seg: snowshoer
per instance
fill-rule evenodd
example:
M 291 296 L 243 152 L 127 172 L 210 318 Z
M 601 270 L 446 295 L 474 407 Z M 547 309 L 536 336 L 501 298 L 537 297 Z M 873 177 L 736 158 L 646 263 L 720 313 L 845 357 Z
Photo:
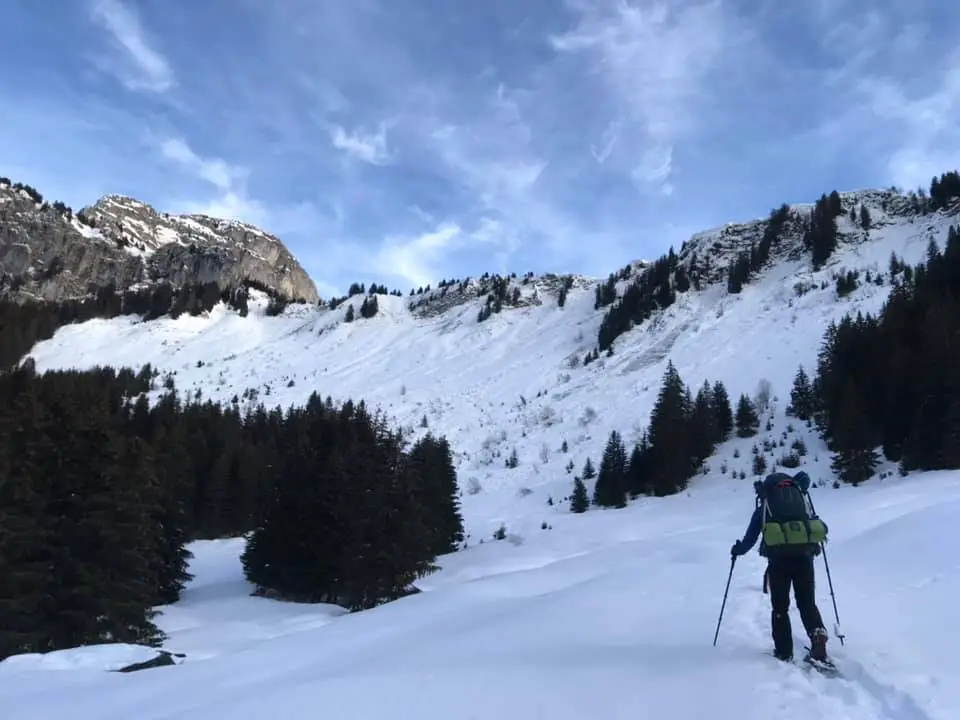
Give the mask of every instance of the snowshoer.
M 789 611 L 791 584 L 804 627 L 811 641 L 810 658 L 826 662 L 826 644 L 828 636 L 815 600 L 814 558 L 821 553 L 821 543 L 825 540 L 828 530 L 826 523 L 817 517 L 807 495 L 811 478 L 801 470 L 794 477 L 778 471 L 755 483 L 757 504 L 743 539 L 735 542 L 731 549 L 731 556 L 741 556 L 750 550 L 762 534 L 759 553 L 768 559 L 766 578 L 772 607 L 771 627 L 775 656 L 782 660 L 793 660 L 793 639 Z

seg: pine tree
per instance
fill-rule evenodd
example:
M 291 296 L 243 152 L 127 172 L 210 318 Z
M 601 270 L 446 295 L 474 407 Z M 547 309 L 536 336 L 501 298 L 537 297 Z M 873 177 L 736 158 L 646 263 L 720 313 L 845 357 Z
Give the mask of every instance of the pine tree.
M 153 453 L 141 439 L 121 437 L 111 426 L 105 397 L 93 398 L 82 405 L 79 392 L 54 403 L 59 421 L 46 432 L 55 450 L 44 460 L 45 470 L 52 475 L 45 513 L 58 519 L 56 532 L 49 544 L 52 582 L 45 594 L 55 618 L 50 627 L 52 647 L 62 648 L 113 641 L 153 645 L 163 640 L 163 635 L 153 623 L 159 529 L 151 519 L 157 515 L 158 487 L 152 469 Z M 100 543 L 80 542 L 80 538 L 99 537 Z
M 596 471 L 593 464 L 591 459 L 588 457 L 585 462 L 582 470 L 581 475 L 584 481 L 592 479 L 596 476 Z
M 745 394 L 741 394 L 738 403 L 736 414 L 736 420 L 737 436 L 741 438 L 746 438 L 754 436 L 758 433 L 760 421 L 758 415 L 754 406 L 750 399 Z
M 872 449 L 846 449 L 834 454 L 831 463 L 831 468 L 840 480 L 848 484 L 856 485 L 869 479 L 874 473 L 879 461 L 879 455 Z
M 58 649 L 44 621 L 43 598 L 54 579 L 50 575 L 50 545 L 55 534 L 54 519 L 44 514 L 49 493 L 48 478 L 41 470 L 42 461 L 54 450 L 44 434 L 44 427 L 53 422 L 36 396 L 28 374 L 20 370 L 0 378 L 0 485 L 0 577 L 4 578 L 0 586 L 0 660 L 14 654 L 43 652 Z
M 689 426 L 690 448 L 697 467 L 714 452 L 717 433 L 713 408 L 713 394 L 709 385 L 706 381 L 698 392 L 695 400 L 692 404 Z
M 457 491 L 457 477 L 449 444 L 445 438 L 436 438 L 429 433 L 417 441 L 408 453 L 403 456 L 403 468 L 410 476 L 409 482 L 419 487 L 419 504 L 426 513 L 430 537 L 427 543 L 428 550 L 434 555 L 446 554 L 454 551 L 463 540 L 463 523 Z
M 593 504 L 604 507 L 624 507 L 626 503 L 626 470 L 627 460 L 626 451 L 620 434 L 614 429 L 610 435 L 602 457 L 593 496 Z
M 864 415 L 857 388 L 852 378 L 847 378 L 844 384 L 839 416 L 834 430 L 833 445 L 836 450 L 832 460 L 832 468 L 842 481 L 855 485 L 868 479 L 873 473 L 880 459 L 873 448 L 872 435 L 867 418 Z
M 361 305 L 360 314 L 362 318 L 368 319 L 373 317 L 377 314 L 379 307 L 376 294 L 371 294 L 364 299 Z M 376 289 L 372 287 L 371 290 Z
M 714 428 L 716 433 L 714 440 L 716 444 L 724 442 L 728 439 L 734 428 L 734 418 L 731 404 L 727 390 L 721 381 L 715 381 L 712 392 L 712 407 L 714 418 Z
M 812 417 L 815 409 L 816 398 L 809 377 L 801 364 L 794 379 L 793 387 L 791 391 L 791 405 L 787 409 L 787 414 L 795 416 L 801 420 L 807 420 Z
M 754 454 L 752 462 L 752 470 L 754 475 L 761 476 L 767 471 L 767 461 L 763 453 L 759 453 Z
M 651 445 L 651 488 L 655 496 L 663 496 L 675 493 L 684 489 L 695 468 L 694 459 L 690 448 L 689 425 L 690 408 L 687 402 L 687 390 L 671 360 L 665 373 L 662 386 L 650 418 L 649 436 Z
M 574 482 L 574 489 L 571 497 L 570 508 L 572 513 L 583 513 L 588 510 L 590 503 L 590 498 L 586 486 L 580 477 L 575 477 Z
M 635 445 L 631 453 L 627 469 L 627 478 L 626 482 L 628 491 L 632 499 L 651 492 L 650 478 L 651 458 L 651 448 L 646 431 L 641 438 L 640 442 Z

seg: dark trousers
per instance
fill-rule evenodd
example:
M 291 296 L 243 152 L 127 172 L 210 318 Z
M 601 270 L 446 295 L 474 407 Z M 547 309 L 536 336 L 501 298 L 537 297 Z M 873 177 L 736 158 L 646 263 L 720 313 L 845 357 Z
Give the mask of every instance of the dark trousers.
M 768 559 L 767 577 L 772 610 L 771 627 L 776 655 L 789 658 L 793 653 L 793 642 L 791 624 L 789 616 L 790 590 L 792 585 L 797 606 L 803 624 L 808 636 L 823 626 L 822 618 L 815 601 L 815 577 L 813 556 L 799 556 L 775 557 Z

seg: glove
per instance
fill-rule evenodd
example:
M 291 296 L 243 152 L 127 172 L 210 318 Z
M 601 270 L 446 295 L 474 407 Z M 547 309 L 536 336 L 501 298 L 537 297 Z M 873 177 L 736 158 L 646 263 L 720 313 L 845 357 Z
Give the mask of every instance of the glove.
M 744 554 L 744 550 L 741 541 L 737 540 L 731 547 L 731 557 L 740 556 Z

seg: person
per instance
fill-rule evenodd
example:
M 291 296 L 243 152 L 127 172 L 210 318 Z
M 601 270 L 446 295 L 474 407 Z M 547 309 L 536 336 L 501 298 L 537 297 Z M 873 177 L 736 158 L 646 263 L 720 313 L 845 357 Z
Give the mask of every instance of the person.
M 822 552 L 820 543 L 825 540 L 828 530 L 826 523 L 815 515 L 807 493 L 811 478 L 801 470 L 793 477 L 781 472 L 774 473 L 755 483 L 757 504 L 743 538 L 735 542 L 731 549 L 731 556 L 742 556 L 750 550 L 762 533 L 759 554 L 767 559 L 766 579 L 771 603 L 771 628 L 775 657 L 789 662 L 793 657 L 793 639 L 789 611 L 791 584 L 802 622 L 811 642 L 809 657 L 822 662 L 827 661 L 826 646 L 828 635 L 815 599 L 815 581 L 814 558 Z

